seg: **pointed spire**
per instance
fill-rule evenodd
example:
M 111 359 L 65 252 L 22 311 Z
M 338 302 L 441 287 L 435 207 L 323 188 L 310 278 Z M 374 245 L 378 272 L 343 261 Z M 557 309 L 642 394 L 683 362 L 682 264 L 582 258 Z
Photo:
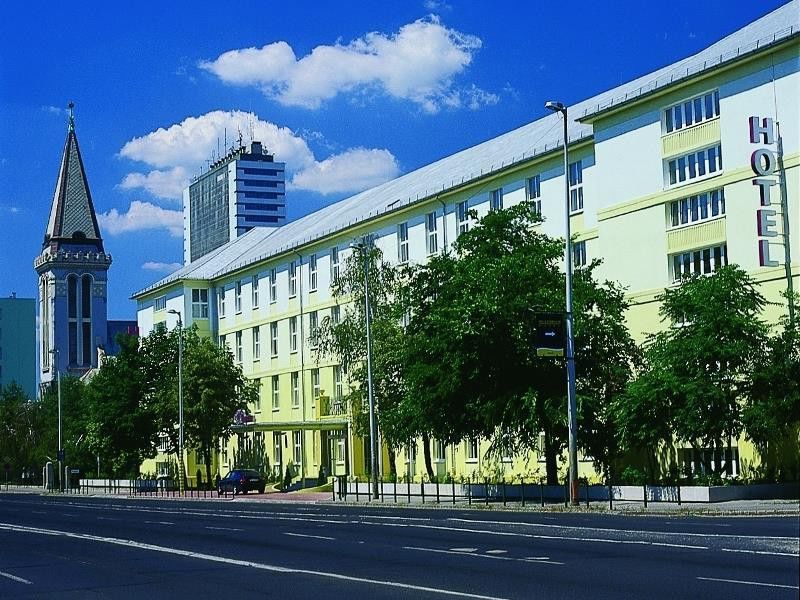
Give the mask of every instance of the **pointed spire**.
M 63 154 L 46 233 L 44 239 L 43 248 L 50 247 L 52 252 L 57 252 L 64 243 L 74 245 L 91 246 L 98 251 L 103 252 L 103 245 L 79 148 L 74 126 L 74 103 L 70 102 L 68 106 L 69 110 L 68 133 Z

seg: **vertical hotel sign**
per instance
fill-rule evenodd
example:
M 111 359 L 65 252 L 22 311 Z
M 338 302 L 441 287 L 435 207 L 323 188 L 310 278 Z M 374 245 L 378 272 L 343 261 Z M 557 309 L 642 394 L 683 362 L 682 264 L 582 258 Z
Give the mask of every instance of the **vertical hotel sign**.
M 776 240 L 779 235 L 776 218 L 777 212 L 773 206 L 781 202 L 773 193 L 773 186 L 779 185 L 778 160 L 778 154 L 771 148 L 775 143 L 775 127 L 773 118 L 760 118 L 756 116 L 750 116 L 749 121 L 750 143 L 762 145 L 752 152 L 750 161 L 752 171 L 756 177 L 751 181 L 759 190 L 760 205 L 757 211 L 757 227 L 759 262 L 760 266 L 767 267 L 774 267 L 780 264 L 770 253 L 770 248 L 781 243 Z

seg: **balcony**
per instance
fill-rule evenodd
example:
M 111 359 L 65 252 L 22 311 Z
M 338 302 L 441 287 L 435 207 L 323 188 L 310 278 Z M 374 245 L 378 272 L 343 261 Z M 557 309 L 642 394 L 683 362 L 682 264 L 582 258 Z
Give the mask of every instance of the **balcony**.
M 316 398 L 316 419 L 323 419 L 333 417 L 340 417 L 347 414 L 347 410 L 346 403 L 341 396 L 332 398 L 323 394 L 322 394 Z

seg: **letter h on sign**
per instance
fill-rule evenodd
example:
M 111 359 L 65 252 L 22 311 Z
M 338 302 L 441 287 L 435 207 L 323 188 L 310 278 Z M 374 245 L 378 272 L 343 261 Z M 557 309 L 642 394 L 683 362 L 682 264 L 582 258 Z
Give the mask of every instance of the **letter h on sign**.
M 759 187 L 760 207 L 766 207 L 771 206 L 771 187 L 778 183 L 769 177 L 774 175 L 777 165 L 777 156 L 770 148 L 757 148 L 751 155 L 751 169 L 757 177 L 751 181 L 754 185 Z M 777 224 L 773 217 L 778 213 L 770 208 L 758 208 L 757 213 L 757 227 L 759 259 L 759 265 L 769 267 L 778 266 L 779 262 L 769 257 L 770 246 L 768 238 L 776 237 L 779 233 L 774 229 Z M 756 116 L 750 116 L 749 123 L 750 142 L 754 144 L 763 143 L 769 145 L 775 143 L 774 130 L 774 120 L 770 118 L 761 119 Z

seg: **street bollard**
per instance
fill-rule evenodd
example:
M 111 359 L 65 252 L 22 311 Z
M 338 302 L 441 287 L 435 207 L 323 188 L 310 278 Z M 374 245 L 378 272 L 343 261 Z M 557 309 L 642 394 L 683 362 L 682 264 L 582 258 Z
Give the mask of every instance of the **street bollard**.
M 677 502 L 680 507 L 681 504 L 681 490 L 679 482 L 677 485 Z
M 397 476 L 395 473 L 394 484 L 393 496 L 394 498 L 394 503 L 397 504 Z
M 525 504 L 525 486 L 524 477 L 520 477 L 521 487 L 521 504 L 524 508 Z
M 609 480 L 608 484 L 609 504 L 609 510 L 613 510 L 613 489 L 611 481 Z
M 425 480 L 423 475 L 421 478 L 420 491 L 421 489 L 421 501 L 423 505 L 425 502 L 425 495 L 424 482 Z
M 355 477 L 355 481 L 356 497 L 356 501 L 358 504 L 359 500 L 359 492 L 358 477 Z
M 502 479 L 502 490 L 503 506 L 506 506 L 506 485 L 504 477 Z
M 644 507 L 647 508 L 648 504 L 647 490 L 647 486 L 646 482 L 643 486 L 643 497 Z
M 585 481 L 586 497 L 586 506 L 588 510 L 590 504 L 589 493 L 589 488 L 588 479 L 587 477 Z
M 407 481 L 407 503 L 410 504 L 411 502 L 411 481 L 410 476 Z
M 484 482 L 485 486 L 484 490 L 485 500 L 485 505 L 487 505 L 488 507 L 489 499 L 489 498 L 488 477 L 487 479 L 486 477 Z

